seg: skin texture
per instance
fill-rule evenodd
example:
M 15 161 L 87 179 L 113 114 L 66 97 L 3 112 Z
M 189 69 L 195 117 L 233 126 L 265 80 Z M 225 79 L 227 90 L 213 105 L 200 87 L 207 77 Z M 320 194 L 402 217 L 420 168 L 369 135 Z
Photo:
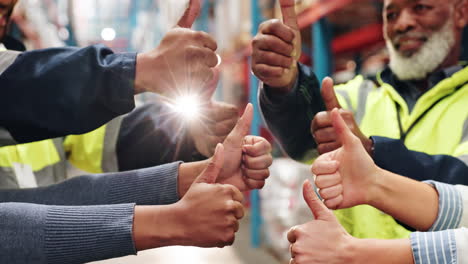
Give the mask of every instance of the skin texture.
M 16 0 L 0 0 L 0 41 L 5 36 L 7 28 L 7 26 L 9 22 L 11 13 L 16 3 Z
M 158 93 L 173 98 L 190 94 L 197 94 L 203 98 L 210 98 L 212 91 L 206 88 L 214 77 L 213 69 L 218 65 L 218 59 L 215 52 L 217 48 L 217 44 L 215 40 L 205 32 L 195 31 L 190 29 L 198 15 L 200 11 L 200 0 L 191 0 L 184 14 L 178 23 L 178 26 L 168 32 L 163 39 L 158 47 L 151 51 L 146 53 L 137 54 L 135 86 L 135 93 L 150 92 Z
M 239 227 L 238 220 L 244 216 L 244 211 L 242 203 L 243 195 L 238 189 L 231 185 L 225 184 L 215 184 L 224 163 L 224 147 L 219 144 L 213 157 L 201 174 L 197 177 L 181 200 L 174 205 L 162 206 L 137 206 L 135 210 L 134 229 L 133 235 L 137 250 L 173 245 L 195 246 L 202 247 L 222 247 L 232 244 Z

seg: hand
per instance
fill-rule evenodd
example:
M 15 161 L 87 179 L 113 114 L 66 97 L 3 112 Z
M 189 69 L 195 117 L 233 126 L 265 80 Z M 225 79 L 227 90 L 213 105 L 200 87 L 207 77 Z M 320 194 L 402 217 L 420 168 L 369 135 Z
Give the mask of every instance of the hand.
M 253 106 L 249 103 L 243 114 L 232 131 L 226 138 L 223 144 L 225 148 L 226 157 L 224 165 L 219 178 L 219 182 L 226 184 L 232 184 L 242 191 L 254 189 L 259 189 L 263 187 L 266 179 L 269 175 L 268 167 L 272 164 L 271 145 L 264 139 L 260 137 L 246 136 L 249 132 L 253 116 Z
M 311 124 L 311 132 L 317 145 L 317 149 L 320 154 L 323 154 L 334 150 L 340 147 L 342 144 L 339 140 L 332 125 L 330 113 L 334 108 L 338 108 L 341 115 L 352 132 L 360 139 L 366 150 L 371 156 L 372 154 L 373 141 L 364 135 L 357 124 L 351 111 L 342 109 L 336 97 L 333 86 L 333 80 L 328 77 L 323 80 L 321 93 L 326 107 L 326 111 L 317 113 L 314 118 Z
M 214 184 L 217 179 L 223 165 L 225 152 L 221 143 L 216 147 L 216 152 L 207 168 L 203 171 L 180 201 L 177 203 L 182 213 L 180 217 L 184 228 L 184 238 L 180 245 L 187 245 L 203 247 L 223 247 L 227 245 L 231 245 L 234 241 L 235 235 L 239 228 L 238 220 L 244 216 L 244 211 L 242 203 L 243 195 L 238 189 L 231 185 Z
M 206 157 L 211 157 L 217 144 L 223 142 L 227 136 L 233 129 L 239 118 L 238 109 L 233 105 L 220 102 L 212 102 L 203 112 L 202 120 L 195 122 L 191 122 L 189 126 L 189 134 L 198 152 Z
M 217 48 L 215 40 L 206 33 L 191 30 L 190 28 L 195 20 L 200 10 L 200 0 L 190 0 L 188 7 L 183 16 L 178 22 L 178 26 L 167 33 L 157 48 L 149 52 L 138 54 L 136 64 L 135 93 L 148 92 L 155 92 L 172 98 L 178 96 L 188 93 L 196 93 L 206 98 L 210 97 L 212 91 L 206 89 L 207 85 L 213 77 L 213 68 L 218 64 L 218 59 L 215 52 Z
M 259 32 L 255 37 L 253 41 L 252 70 L 257 77 L 263 82 L 277 92 L 286 93 L 291 90 L 297 78 L 298 74 L 297 62 L 301 54 L 301 37 L 300 30 L 298 26 L 297 17 L 295 10 L 295 0 L 280 0 L 281 9 L 283 17 L 283 23 L 279 20 L 270 20 L 261 24 L 259 28 Z
M 320 190 L 320 194 L 324 200 L 325 204 L 328 208 L 337 209 L 347 208 L 361 204 L 367 204 L 373 200 L 374 193 L 373 191 L 377 184 L 378 175 L 380 174 L 381 169 L 377 167 L 362 145 L 360 140 L 353 134 L 336 108 L 331 113 L 333 127 L 338 138 L 343 144 L 340 148 L 331 152 L 322 155 L 316 160 L 312 166 L 312 171 L 316 176 L 315 184 Z
M 315 218 L 310 222 L 291 228 L 287 235 L 290 245 L 291 258 L 290 263 L 299 264 L 330 263 L 328 264 L 349 263 L 346 254 L 349 254 L 349 246 L 355 239 L 347 233 L 330 210 L 326 208 L 316 195 L 310 182 L 306 181 L 303 186 L 303 194 L 304 198 Z

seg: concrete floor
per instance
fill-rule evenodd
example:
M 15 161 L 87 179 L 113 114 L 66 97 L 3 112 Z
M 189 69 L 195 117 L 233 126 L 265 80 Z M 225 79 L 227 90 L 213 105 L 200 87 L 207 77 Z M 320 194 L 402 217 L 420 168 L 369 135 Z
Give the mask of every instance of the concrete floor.
M 279 264 L 279 262 L 263 249 L 254 249 L 250 247 L 249 226 L 249 218 L 244 218 L 241 223 L 240 229 L 236 236 L 235 244 L 231 247 L 226 247 L 222 249 L 217 248 L 209 249 L 204 249 L 193 247 L 169 247 L 144 251 L 139 253 L 138 256 L 132 256 L 103 261 L 91 263 L 93 264 L 115 264 L 119 263 L 132 264 L 219 264 L 256 264 L 260 263 Z

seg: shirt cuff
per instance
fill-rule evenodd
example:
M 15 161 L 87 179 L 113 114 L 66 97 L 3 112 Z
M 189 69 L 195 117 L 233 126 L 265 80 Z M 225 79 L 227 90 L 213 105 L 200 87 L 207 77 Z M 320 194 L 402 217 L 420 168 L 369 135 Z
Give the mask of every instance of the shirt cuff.
M 457 252 L 455 234 L 454 230 L 444 230 L 446 231 L 432 232 L 416 232 L 411 234 L 410 238 L 414 261 L 415 264 L 448 263 L 457 263 Z
M 439 195 L 439 209 L 437 218 L 432 227 L 427 231 L 434 231 L 451 229 L 455 229 L 459 227 L 462 216 L 463 208 L 462 198 L 460 193 L 454 185 L 447 184 L 433 181 L 424 181 L 433 186 L 437 191 Z

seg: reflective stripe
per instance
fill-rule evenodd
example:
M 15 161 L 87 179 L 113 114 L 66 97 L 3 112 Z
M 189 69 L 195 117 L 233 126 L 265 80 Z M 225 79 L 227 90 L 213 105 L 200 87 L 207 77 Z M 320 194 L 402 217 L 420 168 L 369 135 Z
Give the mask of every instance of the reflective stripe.
M 374 84 L 372 81 L 368 80 L 364 80 L 360 86 L 359 88 L 358 97 L 357 108 L 355 112 L 355 116 L 357 124 L 360 125 L 363 118 L 366 112 L 366 108 L 367 98 L 369 94 L 372 90 L 373 87 L 374 89 Z
M 21 52 L 13 51 L 1 51 L 0 54 L 0 74 L 1 74 L 10 66 L 11 66 Z
M 342 96 L 345 101 L 347 105 L 347 109 L 352 111 L 354 115 L 356 113 L 352 106 L 350 97 L 348 92 L 344 90 L 335 90 L 335 93 L 340 94 L 338 95 Z
M 461 140 L 460 143 L 462 143 L 468 141 L 468 118 L 467 118 L 464 123 L 463 127 Z
M 468 155 L 463 155 L 456 157 L 456 158 L 460 160 L 466 164 L 468 165 Z
M 101 165 L 103 172 L 119 172 L 118 163 L 116 148 L 117 142 L 121 124 L 124 117 L 118 117 L 110 121 L 106 126 L 106 130 L 103 144 L 102 161 Z

